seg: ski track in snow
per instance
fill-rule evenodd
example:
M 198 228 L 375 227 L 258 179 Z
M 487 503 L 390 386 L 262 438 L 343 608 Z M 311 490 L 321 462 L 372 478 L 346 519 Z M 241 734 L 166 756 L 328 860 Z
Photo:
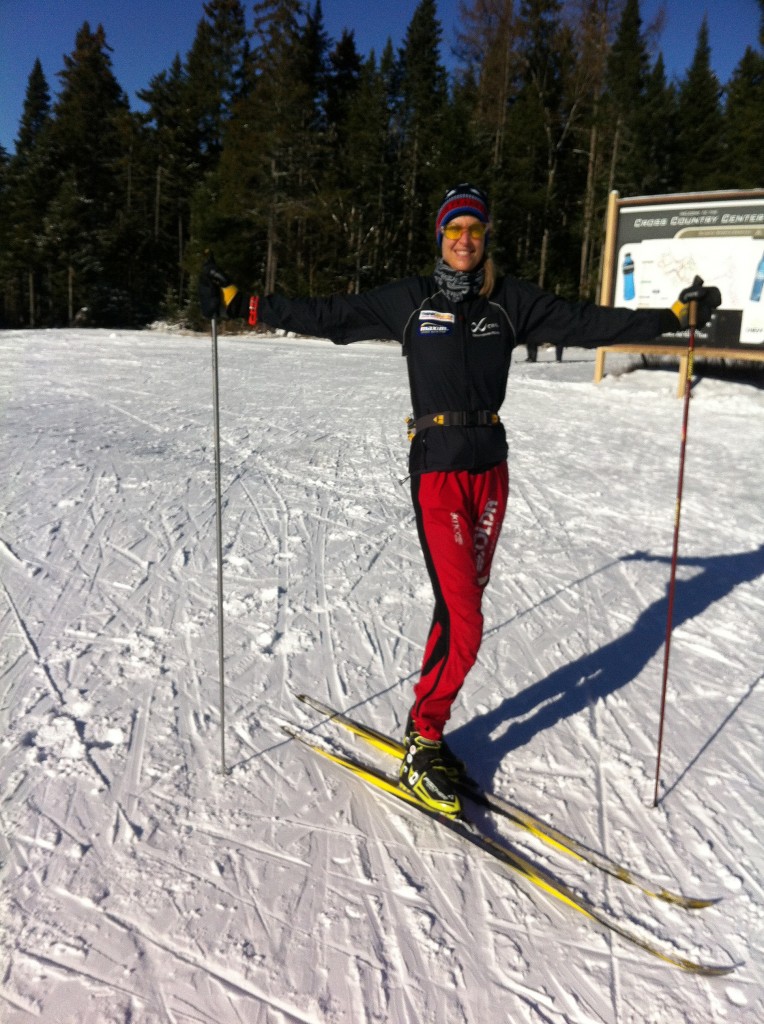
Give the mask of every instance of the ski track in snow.
M 563 362 L 515 363 L 504 410 L 511 446 L 511 502 L 485 604 L 486 638 L 449 733 L 481 781 L 586 842 L 684 892 L 724 897 L 718 905 L 695 915 L 651 902 L 614 881 L 550 853 L 505 824 L 487 822 L 637 929 L 646 928 L 683 954 L 742 966 L 721 980 L 687 976 L 612 938 L 408 809 L 384 799 L 287 739 L 280 726 L 287 721 L 346 744 L 354 742 L 293 700 L 303 689 L 393 734 L 402 730 L 432 611 L 406 483 L 407 384 L 398 346 L 367 344 L 344 349 L 304 339 L 221 336 L 220 372 L 225 589 L 227 778 L 220 769 L 210 355 L 208 338 L 155 332 L 61 330 L 0 333 L 3 499 L 0 521 L 0 651 L 3 904 L 0 1015 L 6 1024 L 414 1024 L 700 1024 L 764 1020 L 764 941 L 762 699 L 764 687 L 764 392 L 749 385 L 702 379 L 692 401 L 660 805 L 651 808 L 681 413 L 673 372 L 640 370 L 591 385 L 593 354 L 572 350 Z

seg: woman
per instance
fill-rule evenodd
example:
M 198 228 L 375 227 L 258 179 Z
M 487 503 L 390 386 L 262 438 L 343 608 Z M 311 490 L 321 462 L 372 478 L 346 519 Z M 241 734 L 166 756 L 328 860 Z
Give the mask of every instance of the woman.
M 249 316 L 249 322 L 330 339 L 339 344 L 375 339 L 398 339 L 407 362 L 413 411 L 409 465 L 418 533 L 435 597 L 435 609 L 406 731 L 406 752 L 400 768 L 400 781 L 428 807 L 452 815 L 459 814 L 458 783 L 466 770 L 442 739 L 453 703 L 477 655 L 483 632 L 481 605 L 506 508 L 508 493 L 507 441 L 498 412 L 503 404 L 513 348 L 519 344 L 596 345 L 645 340 L 686 327 L 686 295 L 672 310 L 626 310 L 571 303 L 511 276 L 498 276 L 487 250 L 491 226 L 487 194 L 467 182 L 447 191 L 435 217 L 435 237 L 440 256 L 431 276 L 412 276 L 362 294 L 292 300 L 277 296 L 245 298 L 210 259 L 203 269 L 200 284 L 201 307 L 206 316 L 218 315 L 222 298 L 226 317 Z M 716 289 L 702 289 L 691 296 L 698 302 L 699 324 L 706 321 L 720 300 Z

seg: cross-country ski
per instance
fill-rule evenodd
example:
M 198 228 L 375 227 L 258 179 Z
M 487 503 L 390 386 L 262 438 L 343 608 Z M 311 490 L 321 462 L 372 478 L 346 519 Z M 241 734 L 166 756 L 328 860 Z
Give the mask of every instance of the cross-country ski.
M 505 817 L 543 842 L 584 861 L 626 883 L 637 887 L 650 896 L 689 909 L 702 909 L 717 901 L 712 898 L 689 897 L 672 891 L 608 857 L 601 852 L 590 849 L 583 843 L 567 835 L 535 815 L 470 781 L 461 786 L 461 792 L 473 802 Z M 400 761 L 404 751 L 402 744 L 377 730 L 333 709 L 328 705 L 306 694 L 299 694 L 298 699 L 328 717 L 337 724 Z
M 300 734 L 287 729 L 287 733 L 317 754 L 338 765 L 373 787 L 412 806 L 453 833 L 507 866 L 527 882 L 623 939 L 653 956 L 690 973 L 712 976 L 720 976 L 731 973 L 735 965 L 709 965 L 663 950 L 658 942 L 639 935 L 620 922 L 602 912 L 585 898 L 507 842 L 492 837 L 464 813 L 454 818 L 432 811 L 409 793 L 394 776 L 385 773 L 364 760 L 330 750 Z

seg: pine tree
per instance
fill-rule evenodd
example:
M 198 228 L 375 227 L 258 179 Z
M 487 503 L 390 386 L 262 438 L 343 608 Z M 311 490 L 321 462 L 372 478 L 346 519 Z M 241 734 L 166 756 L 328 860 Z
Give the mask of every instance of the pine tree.
M 140 91 L 137 96 L 147 107 L 141 119 L 146 127 L 146 172 L 151 182 L 151 206 L 145 229 L 151 240 L 151 249 L 160 294 L 153 297 L 164 302 L 168 308 L 182 309 L 185 297 L 184 253 L 190 232 L 191 197 L 200 180 L 204 156 L 200 149 L 198 124 L 188 101 L 189 84 L 180 56 L 176 55 L 170 69 L 154 76 L 146 89 Z
M 59 74 L 63 87 L 54 108 L 51 135 L 52 154 L 58 173 L 46 223 L 47 254 L 54 286 L 54 300 L 59 317 L 71 320 L 78 309 L 86 307 L 93 322 L 113 322 L 131 317 L 126 250 L 120 243 L 130 198 L 130 175 L 129 152 L 125 147 L 129 112 L 127 100 L 114 75 L 104 30 L 100 24 L 94 32 L 86 21 L 77 34 L 73 53 L 64 57 L 64 68 Z
M 522 70 L 522 61 L 518 48 L 519 24 L 513 0 L 476 0 L 471 5 L 463 4 L 460 8 L 461 25 L 457 35 L 456 53 L 460 60 L 461 70 L 455 93 L 470 109 L 469 126 L 474 147 L 488 160 L 488 165 L 478 169 L 480 178 L 491 188 L 505 160 L 507 148 L 511 143 L 506 136 L 510 106 L 516 93 Z
M 331 165 L 332 140 L 327 111 L 330 70 L 329 54 L 331 42 L 325 28 L 321 1 L 317 0 L 312 9 L 307 12 L 300 34 L 299 48 L 302 52 L 303 72 L 308 108 L 304 124 L 307 146 L 303 154 L 303 164 L 298 173 L 298 188 L 301 205 L 300 215 L 296 219 L 293 242 L 295 267 L 299 282 L 298 287 L 313 294 L 335 289 L 329 284 L 336 278 L 336 268 L 329 266 L 329 257 L 338 234 L 333 225 L 322 212 L 327 200 L 333 208 L 336 176 Z
M 677 96 L 675 87 L 667 82 L 663 57 L 660 53 L 647 79 L 640 123 L 640 162 L 637 192 L 643 195 L 669 194 L 679 188 L 679 162 L 676 127 L 678 122 Z
M 326 120 L 337 146 L 342 147 L 346 140 L 343 136 L 346 127 L 349 108 L 359 88 L 362 74 L 362 61 L 357 49 L 353 32 L 344 29 L 340 39 L 329 54 L 328 62 L 329 66 L 326 85 Z
M 355 112 L 359 103 L 362 107 L 372 97 L 365 87 L 367 81 L 353 33 L 345 30 L 328 56 L 325 102 L 327 156 L 323 163 L 320 187 L 316 198 L 318 206 L 324 213 L 322 239 L 324 257 L 321 261 L 319 276 L 324 291 L 359 290 L 363 262 L 364 236 L 368 228 L 366 213 L 368 198 L 365 187 L 370 183 L 358 175 L 358 163 L 365 160 L 370 152 L 379 151 L 381 162 L 387 130 L 386 122 L 377 120 L 378 111 L 369 106 L 357 119 Z M 376 121 L 377 132 L 370 131 L 369 121 Z M 375 168 L 369 167 L 368 171 L 373 177 Z
M 16 140 L 16 156 L 21 157 L 32 152 L 43 130 L 50 120 L 51 108 L 51 97 L 49 87 L 40 60 L 36 59 L 29 77 L 27 87 L 18 134 Z
M 303 9 L 299 0 L 261 0 L 255 5 L 254 46 L 246 92 L 236 105 L 226 133 L 218 170 L 194 199 L 197 240 L 215 242 L 231 273 L 239 274 L 239 280 L 251 281 L 254 273 L 259 290 L 274 291 L 278 283 L 280 290 L 304 293 L 309 286 L 305 254 L 306 217 L 312 208 L 310 198 L 316 194 L 312 175 L 318 138 L 315 129 L 315 99 L 308 86 L 309 49 L 306 43 Z
M 400 110 L 401 158 L 404 171 L 403 186 L 403 227 L 405 232 L 401 271 L 409 272 L 432 267 L 433 255 L 431 222 L 433 213 L 445 187 L 451 183 L 452 172 L 444 171 L 442 162 L 443 142 L 447 124 L 448 104 L 447 74 L 439 58 L 442 29 L 437 17 L 435 0 L 420 0 L 408 27 L 400 54 L 401 74 L 401 106 Z
M 390 107 L 386 79 L 373 53 L 362 66 L 357 85 L 346 97 L 347 107 L 345 117 L 337 122 L 337 139 L 336 162 L 340 175 L 336 209 L 329 211 L 337 228 L 333 256 L 339 274 L 338 285 L 344 281 L 354 292 L 396 275 L 397 261 L 393 256 L 400 231 L 400 193 L 394 194 L 396 180 L 390 169 L 394 166 Z
M 376 233 L 376 263 L 385 280 L 393 279 L 409 271 L 405 255 L 407 226 L 405 221 L 406 197 L 404 186 L 406 171 L 404 156 L 405 134 L 404 130 L 403 69 L 402 55 L 394 47 L 389 37 L 379 60 L 379 71 L 384 97 L 387 130 L 384 151 L 384 173 L 380 183 L 379 218 Z
M 609 136 L 606 109 L 606 76 L 611 34 L 611 0 L 582 0 L 575 41 L 577 56 L 575 71 L 577 82 L 576 91 L 580 98 L 579 123 L 575 126 L 576 150 L 581 159 L 579 193 L 581 201 L 572 224 L 579 250 L 578 298 L 591 299 L 595 297 L 601 237 L 601 227 L 608 194 L 602 184 L 603 168 Z M 577 187 L 566 183 L 568 189 Z
M 2 253 L 0 260 L 1 273 L 6 282 L 6 310 L 13 320 L 27 322 L 32 328 L 41 322 L 44 299 L 42 290 L 42 272 L 44 264 L 42 246 L 46 210 L 51 198 L 51 187 L 55 177 L 45 136 L 50 124 L 51 100 L 49 88 L 40 61 L 36 60 L 28 80 L 14 157 L 6 162 Z
M 576 84 L 572 29 L 562 21 L 560 0 L 523 0 L 520 9 L 518 52 L 522 60 L 522 73 L 508 119 L 507 135 L 513 142 L 504 166 L 502 222 L 513 224 L 513 251 L 504 249 L 508 264 L 544 287 L 553 275 L 556 286 L 569 290 L 574 286 L 570 274 L 570 254 L 560 258 L 567 249 L 565 235 L 570 214 L 565 205 L 564 191 L 559 188 L 560 181 L 568 172 L 564 165 L 569 160 L 575 137 L 574 133 L 582 107 Z M 569 278 L 562 282 L 563 273 Z
M 728 85 L 725 109 L 725 137 L 727 148 L 724 161 L 725 165 L 723 186 L 733 188 L 759 188 L 762 183 L 762 167 L 764 161 L 764 55 L 748 46 Z
M 221 151 L 225 127 L 236 102 L 247 89 L 246 75 L 249 58 L 249 45 L 245 22 L 245 12 L 241 0 L 210 0 L 202 5 L 206 17 L 199 21 L 192 46 L 185 59 L 186 102 L 197 131 L 196 147 L 202 158 L 203 170 L 213 169 Z
M 641 193 L 640 183 L 645 173 L 645 156 L 640 147 L 644 139 L 643 126 L 643 114 L 649 69 L 649 60 L 642 30 L 639 0 L 626 0 L 615 39 L 609 55 L 606 78 L 607 100 L 605 115 L 611 127 L 610 140 L 610 170 L 608 191 L 616 189 L 623 194 L 632 195 Z
M 308 92 L 312 98 L 314 109 L 314 126 L 317 131 L 326 130 L 329 82 L 330 78 L 329 61 L 330 40 L 325 29 L 321 0 L 316 0 L 313 8 L 307 15 L 302 35 L 305 48 L 305 82 Z
M 9 251 L 9 227 L 10 223 L 9 204 L 9 156 L 4 147 L 0 145 L 0 328 L 8 326 L 12 319 L 15 302 L 18 297 L 14 279 L 15 275 L 15 266 Z
M 724 124 L 721 105 L 721 86 L 711 66 L 708 23 L 705 17 L 700 28 L 694 57 L 686 76 L 680 84 L 678 99 L 678 124 L 677 141 L 680 169 L 679 187 L 684 191 L 703 191 L 723 186 L 724 144 L 723 136 Z
M 250 55 L 244 8 L 240 0 L 212 0 L 203 5 L 204 16 L 198 23 L 193 43 L 184 60 L 177 55 L 169 69 L 153 77 L 147 88 L 137 94 L 147 107 L 143 120 L 148 129 L 148 172 L 151 184 L 150 224 L 151 250 L 158 271 L 154 283 L 154 301 L 161 301 L 166 312 L 173 315 L 184 308 L 188 292 L 186 280 L 194 262 L 185 257 L 191 238 L 192 202 L 195 192 L 205 187 L 206 176 L 215 172 L 218 166 L 225 132 L 235 106 L 248 90 L 247 74 Z

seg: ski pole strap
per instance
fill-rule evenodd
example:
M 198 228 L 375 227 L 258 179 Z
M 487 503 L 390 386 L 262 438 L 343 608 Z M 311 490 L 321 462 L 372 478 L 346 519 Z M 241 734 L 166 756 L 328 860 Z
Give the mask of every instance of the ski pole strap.
M 450 411 L 430 414 L 414 419 L 410 417 L 407 421 L 409 429 L 409 439 L 413 438 L 417 432 L 433 427 L 447 427 L 451 426 L 464 427 L 489 427 L 498 426 L 501 422 L 499 415 L 491 410 L 480 410 L 471 412 L 459 411 Z

